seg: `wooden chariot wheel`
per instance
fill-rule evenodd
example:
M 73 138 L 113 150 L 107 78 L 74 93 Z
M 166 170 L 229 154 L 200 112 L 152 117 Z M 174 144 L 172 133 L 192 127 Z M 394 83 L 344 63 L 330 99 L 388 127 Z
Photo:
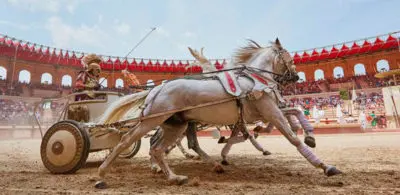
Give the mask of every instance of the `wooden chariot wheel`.
M 86 162 L 89 153 L 90 147 L 90 140 L 87 132 L 79 127 L 79 123 L 75 121 L 69 120 L 65 120 L 56 123 L 48 129 L 43 138 L 41 144 L 41 158 L 44 165 L 51 173 L 60 174 L 66 174 L 73 173 L 80 169 Z
M 134 142 L 131 146 L 126 149 L 118 155 L 119 158 L 123 158 L 128 159 L 134 157 L 138 152 L 141 146 L 141 140 L 137 140 L 139 141 Z

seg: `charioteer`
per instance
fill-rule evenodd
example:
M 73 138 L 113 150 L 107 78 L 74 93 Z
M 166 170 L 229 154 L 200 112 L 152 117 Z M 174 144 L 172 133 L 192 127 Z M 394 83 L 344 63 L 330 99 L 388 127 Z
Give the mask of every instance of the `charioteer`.
M 82 64 L 84 68 L 84 70 L 79 72 L 79 73 L 76 80 L 75 89 L 76 92 L 86 92 L 86 94 L 84 95 L 77 96 L 77 101 L 81 100 L 94 99 L 96 95 L 92 92 L 100 89 L 99 78 L 101 72 L 101 68 L 100 63 L 102 62 L 102 58 L 101 57 L 96 55 L 97 54 L 90 54 L 82 58 Z
M 74 92 L 81 92 L 75 96 L 75 101 L 91 100 L 96 98 L 96 94 L 93 92 L 100 89 L 100 85 L 98 81 L 99 75 L 100 77 L 101 69 L 100 64 L 102 61 L 101 57 L 94 54 L 90 54 L 83 57 L 81 62 L 85 70 L 79 72 L 78 77 L 77 75 L 76 82 Z M 68 107 L 68 119 L 73 120 L 80 122 L 89 122 L 89 108 L 85 105 L 72 105 Z

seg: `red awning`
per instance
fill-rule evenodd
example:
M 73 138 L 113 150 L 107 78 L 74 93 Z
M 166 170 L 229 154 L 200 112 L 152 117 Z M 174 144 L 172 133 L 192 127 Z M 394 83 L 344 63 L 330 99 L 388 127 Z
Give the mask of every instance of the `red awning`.
M 303 63 L 305 63 L 309 60 L 310 56 L 307 52 L 304 51 L 302 55 L 301 60 L 300 62 Z
M 356 54 L 360 51 L 361 47 L 357 44 L 355 43 L 357 42 L 354 42 L 349 51 L 347 54 L 350 55 Z
M 125 58 L 120 67 L 121 69 L 122 70 L 127 69 L 128 65 L 129 67 L 129 63 L 127 59 L 128 58 Z
M 153 64 L 151 60 L 149 60 L 146 65 L 145 67 L 145 71 L 152 71 L 153 67 Z
M 73 52 L 71 58 L 70 63 L 72 60 L 72 65 L 75 66 L 81 66 L 81 62 L 80 59 L 78 59 L 75 53 L 76 52 Z
M 385 43 L 382 48 L 385 49 L 393 48 L 398 47 L 399 47 L 398 39 L 393 37 L 392 35 L 389 35 Z
M 349 50 L 349 48 L 344 44 L 343 44 L 337 56 L 338 57 L 342 57 L 346 55 L 347 55 L 347 54 Z
M 383 47 L 384 43 L 384 41 L 383 41 L 378 37 L 377 37 L 371 49 L 371 51 L 375 51 L 379 50 Z
M 129 64 L 128 69 L 128 70 L 132 71 L 136 71 L 137 69 L 137 63 L 135 59 L 133 59 L 133 61 Z
M 23 50 L 28 50 L 29 48 L 27 43 L 23 43 L 22 42 L 21 47 Z
M 114 70 L 121 70 L 121 62 L 118 56 L 117 58 L 114 62 L 113 67 Z
M 329 55 L 329 53 L 324 47 L 320 53 L 318 60 L 322 60 L 326 59 Z
M 137 67 L 138 72 L 139 71 L 142 72 L 143 71 L 145 67 L 145 63 L 144 62 L 142 58 Z
M 337 50 L 335 46 L 333 46 L 327 58 L 327 59 L 331 59 L 336 58 L 339 52 L 338 48 Z
M 10 39 L 6 39 L 5 43 L 7 44 L 5 45 L 12 46 L 13 45 L 13 41 Z
M 162 72 L 166 72 L 168 69 L 168 62 L 167 64 L 166 60 L 164 60 L 161 66 L 161 69 L 160 69 Z
M 158 59 L 155 64 L 153 66 L 153 71 L 155 72 L 159 72 L 161 68 L 161 65 Z
M 172 61 L 169 66 L 168 69 L 169 72 L 175 72 L 176 70 L 176 66 L 174 61 L 172 59 Z
M 293 57 L 294 64 L 298 64 L 301 60 L 301 56 L 296 52 Z
M 359 52 L 358 52 L 359 54 L 369 52 L 372 46 L 372 44 L 366 40 L 365 40 Z
M 309 60 L 310 61 L 314 61 L 318 59 L 319 55 L 319 53 L 314 49 Z

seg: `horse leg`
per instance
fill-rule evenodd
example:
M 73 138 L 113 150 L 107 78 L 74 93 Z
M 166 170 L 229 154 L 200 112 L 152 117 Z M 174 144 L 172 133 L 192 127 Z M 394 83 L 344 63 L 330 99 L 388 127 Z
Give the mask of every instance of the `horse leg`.
M 145 120 L 147 121 L 139 122 L 137 125 L 122 136 L 120 141 L 115 147 L 112 151 L 111 153 L 101 165 L 98 170 L 98 174 L 99 180 L 96 182 L 95 187 L 101 189 L 107 188 L 107 186 L 104 180 L 106 172 L 109 170 L 111 165 L 122 151 L 123 151 L 133 144 L 134 142 L 138 140 L 149 132 L 155 127 L 157 126 L 168 118 L 170 116 L 164 116 L 156 118 Z
M 304 114 L 301 110 L 294 108 L 286 108 L 281 110 L 284 112 L 286 116 L 290 115 L 292 117 L 288 117 L 289 122 L 292 128 L 296 128 L 296 130 L 300 128 L 294 117 L 296 117 L 299 121 L 301 126 L 304 130 L 305 138 L 304 137 L 304 142 L 309 146 L 313 148 L 315 148 L 316 144 L 312 126 L 306 118 Z
M 194 122 L 189 122 L 188 127 L 186 131 L 186 134 L 188 142 L 188 147 L 196 152 L 200 157 L 203 161 L 213 165 L 213 171 L 217 172 L 218 173 L 222 173 L 225 171 L 220 163 L 216 162 L 217 161 L 212 160 L 212 158 L 200 148 L 197 137 L 196 128 L 197 130 L 197 124 Z
M 235 125 L 234 127 L 230 127 L 232 132 L 231 133 L 230 138 L 229 138 L 226 140 L 224 140 L 225 142 L 226 143 L 221 152 L 221 155 L 222 159 L 221 164 L 225 165 L 229 165 L 229 163 L 227 160 L 227 156 L 232 146 L 237 143 L 244 142 L 245 140 L 243 136 L 239 137 L 238 135 L 239 135 L 240 128 Z
M 262 147 L 260 143 L 258 143 L 254 136 L 250 134 L 247 128 L 248 127 L 244 127 L 243 129 L 243 133 L 248 135 L 248 137 L 250 141 L 255 148 L 263 153 L 263 155 L 269 155 L 272 153 L 267 150 L 266 150 Z
M 272 123 L 269 122 L 267 126 L 265 127 L 260 126 L 256 126 L 253 130 L 254 134 L 254 136 L 256 139 L 259 135 L 259 133 L 271 133 L 271 131 L 272 131 L 274 127 Z
M 184 136 L 181 137 L 181 139 L 180 137 L 176 143 L 177 147 L 178 147 L 182 154 L 184 154 L 185 158 L 188 159 L 193 159 L 195 156 L 187 152 L 183 146 L 182 147 L 182 143 L 181 143 Z
M 291 144 L 295 146 L 301 155 L 307 159 L 309 163 L 318 168 L 322 168 L 326 176 L 331 176 L 336 175 L 342 173 L 333 166 L 324 164 L 307 146 L 303 144 L 290 128 L 287 124 L 282 112 L 278 108 L 274 101 L 262 101 L 263 105 L 259 105 L 258 108 L 268 108 L 268 110 L 263 110 L 259 109 L 259 111 L 265 119 L 270 121 L 288 140 Z
M 163 135 L 159 141 L 159 142 L 155 143 L 151 149 L 150 154 L 152 157 L 157 163 L 166 176 L 168 181 L 172 183 L 175 183 L 179 185 L 186 183 L 188 181 L 188 177 L 187 176 L 177 175 L 171 170 L 168 164 L 165 160 L 164 158 L 165 152 L 165 148 L 166 148 L 175 143 L 178 137 L 179 136 L 183 134 L 187 127 L 187 123 L 182 124 L 166 125 L 161 125 L 164 131 Z
M 290 114 L 287 114 L 285 115 L 289 123 L 289 125 L 294 133 L 297 135 L 299 130 L 301 129 L 301 125 L 300 127 L 299 123 L 297 123 L 295 116 L 294 116 Z
M 157 163 L 156 159 L 152 156 L 150 158 L 151 167 L 151 171 L 154 173 L 161 173 L 162 169 L 161 171 L 161 168 Z

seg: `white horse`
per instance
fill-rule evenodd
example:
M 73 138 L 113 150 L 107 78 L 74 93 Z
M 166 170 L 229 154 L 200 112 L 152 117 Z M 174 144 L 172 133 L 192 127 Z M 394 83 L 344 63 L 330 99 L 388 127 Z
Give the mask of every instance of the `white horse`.
M 203 161 L 213 164 L 215 167 L 214 171 L 219 172 L 224 172 L 217 162 L 212 160 L 212 158 L 200 148 L 197 138 L 197 128 L 196 123 L 192 124 L 189 124 L 185 134 L 180 137 L 173 146 L 171 146 L 167 149 L 166 154 L 167 154 L 173 149 L 177 146 L 181 152 L 188 159 L 192 159 L 196 157 L 186 151 L 182 145 L 181 142 L 186 134 L 188 142 L 189 149 L 193 149 L 199 156 Z M 221 143 L 227 143 L 221 153 L 221 155 L 223 158 L 222 164 L 227 165 L 226 157 L 232 145 L 238 143 L 243 142 L 249 139 L 255 148 L 263 153 L 263 155 L 267 155 L 272 154 L 262 147 L 250 133 L 244 132 L 247 136 L 241 135 L 237 132 L 232 131 L 231 137 L 228 139 L 220 139 Z M 203 52 L 203 48 L 201 48 L 200 52 L 189 47 L 188 49 L 192 55 L 197 61 L 189 65 L 187 68 L 194 66 L 194 65 L 202 67 L 204 73 L 208 73 L 207 76 L 215 76 L 217 73 L 208 74 L 211 72 L 218 72 L 214 65 L 204 56 Z M 152 146 L 161 138 L 162 132 L 162 128 L 159 128 L 150 140 L 151 146 Z M 151 167 L 152 171 L 156 172 L 160 172 L 161 168 L 157 165 L 154 159 L 151 159 Z M 230 129 L 233 130 L 232 126 L 231 124 Z M 222 142 L 225 140 L 226 142 Z
M 260 151 L 264 155 L 270 155 L 271 153 L 267 150 L 262 147 L 260 143 L 256 140 L 256 136 L 261 132 L 268 132 L 268 133 L 272 130 L 273 126 L 270 122 L 267 128 L 261 128 L 259 125 L 255 130 L 255 136 L 251 135 L 246 128 L 239 128 L 234 131 L 234 129 L 232 125 L 229 126 L 232 131 L 231 135 L 229 139 L 225 139 L 225 137 L 221 137 L 218 143 L 226 143 L 224 147 L 221 152 L 222 161 L 220 162 L 224 165 L 228 165 L 227 156 L 231 148 L 235 144 L 240 143 L 245 141 L 248 139 L 256 149 Z M 311 147 L 315 147 L 315 140 L 313 134 L 313 128 L 307 121 L 300 110 L 292 108 L 284 108 L 283 110 L 281 109 L 286 117 L 289 123 L 291 128 L 295 133 L 303 127 L 306 136 L 305 141 L 306 144 Z M 198 154 L 200 158 L 207 162 L 217 165 L 219 164 L 212 160 L 210 156 L 203 151 L 199 146 L 196 134 L 197 130 L 196 130 L 194 125 L 190 125 L 186 131 L 186 135 L 188 140 L 188 144 L 189 148 L 194 150 Z M 200 51 L 194 50 L 189 47 L 188 49 L 192 55 L 197 61 L 190 65 L 189 67 L 194 65 L 201 66 L 204 73 L 217 71 L 217 70 L 208 59 L 204 56 L 203 51 L 203 47 Z M 188 159 L 194 158 L 194 156 L 187 152 L 182 145 L 181 142 L 184 136 L 178 139 L 175 145 L 168 149 L 167 153 L 177 146 L 184 155 Z M 157 172 L 162 170 L 152 161 L 152 170 Z M 156 133 L 155 135 L 159 140 L 160 136 L 156 135 L 161 133 L 162 129 L 160 128 Z M 213 171 L 222 172 L 224 171 L 221 169 L 216 169 Z M 155 144 L 155 136 L 151 145 Z M 299 119 L 300 124 L 297 123 L 296 119 Z M 242 135 L 239 135 L 239 130 L 241 130 Z
M 244 121 L 251 123 L 259 120 L 270 121 L 289 141 L 293 145 L 298 149 L 299 153 L 303 156 L 314 166 L 322 169 L 327 176 L 339 174 L 342 173 L 334 167 L 324 163 L 304 144 L 299 139 L 293 132 L 287 124 L 284 116 L 278 106 L 277 101 L 279 95 L 277 89 L 266 88 L 261 91 L 254 91 L 255 84 L 248 77 L 240 76 L 238 79 L 241 90 L 245 92 L 244 94 L 253 93 L 257 94 L 256 98 L 246 98 L 247 96 L 242 97 L 238 100 L 233 99 L 216 80 L 185 80 L 187 79 L 174 80 L 163 85 L 155 87 L 146 98 L 145 103 L 146 106 L 142 112 L 143 117 L 153 115 L 154 117 L 144 120 L 140 122 L 123 136 L 120 142 L 99 168 L 98 172 L 99 180 L 95 186 L 98 188 L 106 188 L 105 177 L 106 173 L 109 169 L 111 164 L 118 156 L 123 151 L 146 134 L 157 126 L 161 126 L 164 130 L 162 139 L 156 146 L 151 149 L 150 154 L 157 162 L 167 177 L 168 181 L 173 183 L 182 184 L 188 181 L 188 176 L 176 175 L 169 167 L 164 158 L 164 153 L 167 147 L 175 143 L 178 137 L 182 135 L 186 129 L 189 121 L 198 121 L 207 124 L 220 124 L 225 125 L 236 124 L 240 121 L 242 113 Z M 254 76 L 267 80 L 272 83 L 276 81 L 282 84 L 288 81 L 294 82 L 299 78 L 295 70 L 292 58 L 288 52 L 282 47 L 278 39 L 269 47 L 260 47 L 256 44 L 250 44 L 240 50 L 237 55 L 237 63 L 246 63 L 246 71 Z M 242 112 L 239 111 L 238 101 L 241 102 Z M 176 114 L 169 112 L 177 110 Z M 162 115 L 155 115 L 153 114 L 165 113 Z

